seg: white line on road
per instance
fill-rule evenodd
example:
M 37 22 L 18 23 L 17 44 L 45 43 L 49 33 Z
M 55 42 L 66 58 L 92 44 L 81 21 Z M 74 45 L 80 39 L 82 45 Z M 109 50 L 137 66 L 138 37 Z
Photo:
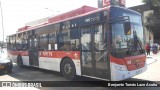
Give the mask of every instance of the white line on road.
M 153 63 L 157 61 L 157 60 L 151 57 L 147 57 L 146 64 L 147 62 L 147 65 L 153 64 Z

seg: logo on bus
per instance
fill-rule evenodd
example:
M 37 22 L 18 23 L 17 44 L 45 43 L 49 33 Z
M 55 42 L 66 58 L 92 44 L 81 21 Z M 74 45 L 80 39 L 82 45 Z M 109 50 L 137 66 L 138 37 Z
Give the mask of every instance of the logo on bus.
M 99 21 L 100 19 L 100 17 L 98 16 L 94 17 L 90 17 L 85 19 L 85 22 L 90 22 Z
M 136 66 L 139 67 L 141 65 L 137 63 L 136 62 Z
M 75 59 L 78 59 L 78 56 L 76 52 L 74 55 Z
M 140 66 L 139 62 L 140 64 L 140 60 L 136 60 L 136 64 L 135 64 L 138 68 Z
M 43 57 L 52 57 L 53 56 L 52 52 L 39 52 L 39 55 Z

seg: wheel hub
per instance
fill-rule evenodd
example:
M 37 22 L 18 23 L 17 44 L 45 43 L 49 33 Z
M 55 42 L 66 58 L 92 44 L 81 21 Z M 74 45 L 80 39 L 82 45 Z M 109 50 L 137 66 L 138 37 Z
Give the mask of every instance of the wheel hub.
M 71 69 L 72 69 L 69 63 L 67 63 L 66 65 L 65 63 L 64 70 L 66 74 L 70 74 L 71 73 Z

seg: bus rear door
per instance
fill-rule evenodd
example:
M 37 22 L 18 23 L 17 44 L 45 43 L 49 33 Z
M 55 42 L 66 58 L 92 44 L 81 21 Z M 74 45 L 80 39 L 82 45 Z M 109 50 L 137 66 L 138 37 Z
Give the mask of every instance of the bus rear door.
M 29 62 L 30 66 L 39 66 L 39 56 L 38 51 L 37 38 L 33 37 L 32 36 L 29 40 L 29 45 L 30 43 L 29 48 Z

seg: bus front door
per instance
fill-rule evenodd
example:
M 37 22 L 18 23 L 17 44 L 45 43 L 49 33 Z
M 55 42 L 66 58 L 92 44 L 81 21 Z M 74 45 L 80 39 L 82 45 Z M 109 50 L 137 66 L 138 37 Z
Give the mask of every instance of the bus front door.
M 98 26 L 88 27 L 89 26 L 81 28 L 81 58 L 82 74 L 83 76 L 87 76 L 99 78 L 105 79 L 109 80 L 110 79 L 109 75 L 110 77 L 109 68 L 109 62 L 107 58 L 107 46 L 106 39 L 107 41 L 106 37 L 104 29 L 103 30 L 104 26 L 102 25 L 96 25 Z
M 33 38 L 28 41 L 30 42 L 29 49 L 29 62 L 30 66 L 37 66 L 38 68 L 39 64 L 39 59 L 38 61 L 39 56 L 37 46 L 37 42 L 36 38 Z

